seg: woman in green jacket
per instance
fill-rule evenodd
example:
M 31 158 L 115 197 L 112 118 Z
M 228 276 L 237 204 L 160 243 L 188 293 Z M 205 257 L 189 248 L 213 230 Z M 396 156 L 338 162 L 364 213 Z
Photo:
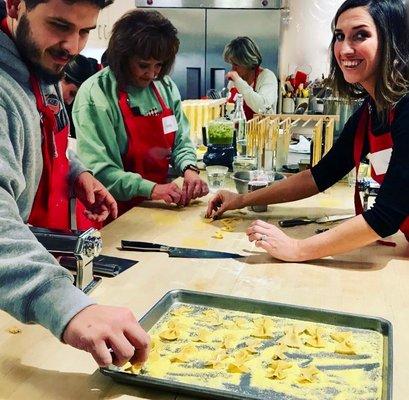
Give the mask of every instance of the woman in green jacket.
M 118 202 L 120 214 L 124 212 L 146 199 L 162 200 L 169 204 L 188 205 L 191 200 L 208 194 L 207 184 L 200 179 L 196 165 L 196 154 L 189 135 L 190 131 L 188 122 L 182 111 L 180 94 L 175 84 L 167 74 L 173 65 L 179 46 L 176 28 L 158 12 L 138 9 L 125 14 L 114 26 L 107 52 L 108 66 L 83 84 L 78 92 L 73 109 L 73 116 L 78 138 L 78 152 L 85 165 L 91 169 L 96 177 L 103 182 Z M 169 165 L 173 166 L 177 173 L 183 176 L 184 180 L 182 190 L 174 183 L 167 183 Z

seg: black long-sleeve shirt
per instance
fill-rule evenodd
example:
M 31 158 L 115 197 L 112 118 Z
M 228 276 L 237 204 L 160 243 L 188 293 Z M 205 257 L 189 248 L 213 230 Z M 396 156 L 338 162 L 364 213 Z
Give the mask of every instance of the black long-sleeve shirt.
M 371 114 L 374 135 L 381 135 L 390 130 L 392 136 L 393 146 L 390 163 L 373 207 L 363 213 L 363 217 L 373 230 L 381 237 L 385 237 L 397 232 L 404 219 L 409 216 L 409 95 L 405 95 L 399 102 L 396 107 L 394 120 L 391 126 L 375 113 Z M 341 179 L 354 168 L 354 140 L 359 118 L 363 110 L 363 106 L 355 112 L 347 122 L 338 140 L 331 149 L 317 165 L 312 168 L 312 175 L 320 191 L 324 191 Z M 362 154 L 362 158 L 368 154 L 369 150 L 368 136 L 366 136 Z

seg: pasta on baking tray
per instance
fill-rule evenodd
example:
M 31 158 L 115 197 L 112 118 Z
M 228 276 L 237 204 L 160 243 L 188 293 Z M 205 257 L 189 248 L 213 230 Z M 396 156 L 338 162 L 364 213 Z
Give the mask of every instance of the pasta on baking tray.
M 122 368 L 125 372 L 218 389 L 255 395 L 260 393 L 260 398 L 266 398 L 268 391 L 280 393 L 293 399 L 333 399 L 341 393 L 351 399 L 382 399 L 383 336 L 379 332 L 353 328 L 347 328 L 319 323 L 314 324 L 292 319 L 213 308 L 190 304 L 176 304 L 149 330 L 152 340 L 149 359 L 143 366 L 127 364 Z

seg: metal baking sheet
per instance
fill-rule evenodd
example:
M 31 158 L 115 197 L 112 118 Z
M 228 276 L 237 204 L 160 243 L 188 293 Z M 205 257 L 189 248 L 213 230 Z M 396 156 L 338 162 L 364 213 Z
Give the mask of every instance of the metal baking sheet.
M 392 326 L 390 322 L 381 318 L 371 317 L 290 305 L 215 294 L 183 290 L 173 290 L 164 295 L 140 320 L 141 326 L 146 330 L 150 330 L 169 309 L 180 303 L 187 305 L 203 306 L 249 313 L 260 314 L 267 316 L 294 319 L 304 322 L 310 322 L 326 324 L 349 328 L 363 329 L 378 332 L 383 336 L 382 400 L 392 400 L 393 347 L 392 342 Z M 240 394 L 225 390 L 221 390 L 142 375 L 135 375 L 124 372 L 114 366 L 106 368 L 100 368 L 101 372 L 119 382 L 150 387 L 167 391 L 186 394 L 197 397 L 215 399 L 260 400 L 266 400 L 266 397 L 254 396 L 248 393 Z M 273 397 L 279 399 L 288 397 Z

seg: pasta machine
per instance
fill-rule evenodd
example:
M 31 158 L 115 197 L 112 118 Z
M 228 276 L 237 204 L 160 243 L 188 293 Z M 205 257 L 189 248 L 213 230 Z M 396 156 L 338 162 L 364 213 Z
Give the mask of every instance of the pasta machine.
M 34 227 L 30 227 L 30 229 L 40 243 L 52 254 L 56 257 L 62 256 L 66 259 L 67 257 L 75 259 L 75 265 L 73 273 L 75 280 L 75 286 L 86 293 L 91 292 L 102 278 L 94 276 L 93 265 L 94 260 L 100 253 L 102 249 L 102 239 L 99 231 L 93 228 L 83 231 L 63 231 L 51 230 L 43 228 Z

